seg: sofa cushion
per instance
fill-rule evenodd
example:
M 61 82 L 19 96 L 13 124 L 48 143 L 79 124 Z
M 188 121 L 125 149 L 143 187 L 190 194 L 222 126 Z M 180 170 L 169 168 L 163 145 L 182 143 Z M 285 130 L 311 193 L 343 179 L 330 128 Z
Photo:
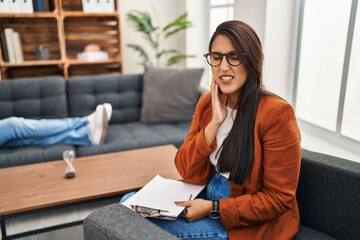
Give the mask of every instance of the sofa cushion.
M 360 200 L 360 164 L 358 163 L 323 154 L 313 152 L 303 149 L 300 175 L 297 192 L 297 197 L 300 213 L 301 224 L 329 235 L 338 239 L 357 239 L 360 235 Z
M 298 233 L 294 239 L 295 240 L 335 240 L 335 238 L 320 232 L 314 229 L 301 225 Z
M 73 117 L 79 117 L 87 115 L 94 111 L 97 105 L 107 102 L 111 104 L 113 108 L 112 117 L 110 123 L 124 123 L 128 122 L 139 121 L 140 117 L 141 100 L 143 79 L 141 75 L 106 74 L 101 75 L 87 75 L 70 77 L 68 81 L 69 115 Z
M 5 149 L 0 149 L 0 168 L 10 167 L 15 166 L 30 164 L 49 161 L 62 159 L 62 152 L 68 149 L 75 150 L 74 146 L 62 145 L 53 145 L 55 146 L 43 147 L 36 147 L 34 146 Z
M 190 127 L 190 122 L 171 123 L 165 124 L 133 122 L 134 123 L 117 124 L 113 124 L 109 126 L 104 144 L 99 146 L 77 147 L 77 152 L 78 156 L 83 156 L 104 153 L 138 148 L 170 144 L 174 144 L 177 148 L 181 145 Z
M 31 78 L 25 78 L 16 80 L 0 81 L 0 119 L 1 119 L 13 116 L 36 119 L 47 118 L 58 118 L 67 117 L 67 103 L 65 85 L 65 79 L 59 76 L 49 76 L 51 77 Z
M 141 119 L 142 122 L 174 122 L 191 120 L 198 98 L 198 88 L 204 69 L 196 68 L 170 68 L 146 67 L 144 75 L 144 86 L 142 102 Z

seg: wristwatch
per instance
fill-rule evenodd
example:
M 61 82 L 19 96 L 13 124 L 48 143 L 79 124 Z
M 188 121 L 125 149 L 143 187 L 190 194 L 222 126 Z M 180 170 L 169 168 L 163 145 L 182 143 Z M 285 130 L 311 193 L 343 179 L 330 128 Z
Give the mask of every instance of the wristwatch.
M 212 200 L 212 210 L 208 213 L 210 214 L 208 214 L 210 218 L 214 219 L 218 219 L 220 218 L 219 207 L 219 200 Z

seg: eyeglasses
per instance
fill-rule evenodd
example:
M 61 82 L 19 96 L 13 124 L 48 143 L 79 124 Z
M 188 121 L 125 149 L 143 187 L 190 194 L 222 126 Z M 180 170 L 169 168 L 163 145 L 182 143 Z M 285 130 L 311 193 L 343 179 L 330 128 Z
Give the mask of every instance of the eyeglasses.
M 242 64 L 244 57 L 242 57 L 246 55 L 246 53 L 244 53 L 232 51 L 226 54 L 224 54 L 216 52 L 211 52 L 204 54 L 204 56 L 206 59 L 208 64 L 213 67 L 216 67 L 220 65 L 222 61 L 223 57 L 226 57 L 227 62 L 232 66 L 238 66 Z

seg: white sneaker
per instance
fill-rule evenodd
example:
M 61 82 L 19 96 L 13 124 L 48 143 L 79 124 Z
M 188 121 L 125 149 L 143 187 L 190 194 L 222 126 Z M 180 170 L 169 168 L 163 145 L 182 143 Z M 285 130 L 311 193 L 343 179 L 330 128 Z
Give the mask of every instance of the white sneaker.
M 106 112 L 107 117 L 107 121 L 109 122 L 111 118 L 112 114 L 112 105 L 108 103 L 104 103 L 103 106 Z
M 103 109 L 105 109 L 103 105 L 98 105 L 95 112 L 89 115 L 88 118 L 89 123 L 88 125 L 93 145 L 98 145 L 102 144 L 105 138 L 108 125 L 107 116 L 106 110 Z

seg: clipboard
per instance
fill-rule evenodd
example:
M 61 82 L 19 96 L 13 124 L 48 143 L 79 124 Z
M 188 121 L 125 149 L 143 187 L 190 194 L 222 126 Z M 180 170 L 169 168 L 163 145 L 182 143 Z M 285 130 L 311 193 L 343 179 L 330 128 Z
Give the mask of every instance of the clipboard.
M 180 181 L 171 179 L 167 179 L 157 175 L 141 189 L 135 194 L 125 201 L 122 204 L 143 216 L 144 217 L 150 217 L 163 219 L 168 220 L 176 220 L 185 208 L 184 207 L 176 206 L 174 202 L 177 201 L 185 201 L 189 200 L 189 196 L 193 196 L 195 197 L 204 189 L 205 185 L 198 185 L 187 183 Z

